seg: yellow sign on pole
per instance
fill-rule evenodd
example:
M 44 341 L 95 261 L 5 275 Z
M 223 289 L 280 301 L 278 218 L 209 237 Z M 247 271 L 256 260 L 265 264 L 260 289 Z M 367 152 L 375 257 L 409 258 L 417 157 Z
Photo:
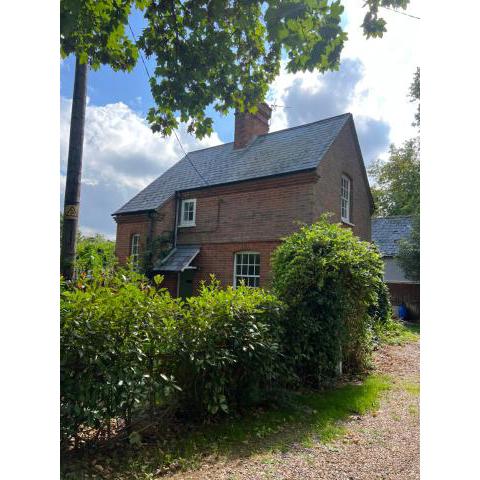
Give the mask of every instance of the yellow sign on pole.
M 78 218 L 79 206 L 77 205 L 66 205 L 64 209 L 64 218 L 67 219 L 73 219 Z

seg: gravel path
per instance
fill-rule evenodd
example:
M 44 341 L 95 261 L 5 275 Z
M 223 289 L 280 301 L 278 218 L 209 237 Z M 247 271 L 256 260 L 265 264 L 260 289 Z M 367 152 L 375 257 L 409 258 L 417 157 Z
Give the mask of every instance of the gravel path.
M 173 480 L 308 480 L 378 480 L 382 479 L 395 480 L 419 479 L 419 343 L 409 343 L 402 346 L 385 346 L 377 353 L 375 360 L 377 371 L 389 375 L 393 378 L 393 388 L 387 392 L 381 403 L 380 409 L 373 414 L 351 417 L 344 425 L 347 429 L 346 435 L 327 445 L 317 442 L 313 442 L 307 446 L 295 444 L 285 453 L 264 453 L 247 458 L 219 460 L 213 463 L 203 465 L 199 470 L 180 473 L 167 477 Z

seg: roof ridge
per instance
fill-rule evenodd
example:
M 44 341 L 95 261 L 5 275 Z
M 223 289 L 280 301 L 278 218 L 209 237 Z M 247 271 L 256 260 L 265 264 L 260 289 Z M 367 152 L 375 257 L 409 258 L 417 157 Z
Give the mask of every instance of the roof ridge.
M 269 135 L 277 134 L 278 133 L 282 133 L 291 130 L 305 127 L 337 118 L 353 115 L 349 112 L 348 112 L 346 113 L 345 113 L 330 117 L 328 117 L 308 123 L 291 127 L 286 128 L 284 129 L 266 133 L 267 134 L 258 135 L 257 138 Z
M 346 116 L 350 116 L 353 115 L 349 112 L 330 117 L 328 117 L 308 123 L 270 132 L 264 134 L 258 135 L 255 137 L 254 141 L 247 145 L 245 148 L 248 148 L 254 144 L 258 138 L 285 132 L 291 130 L 306 127 L 311 125 Z M 209 149 L 221 147 L 234 143 L 233 141 L 218 145 L 204 148 L 187 152 L 187 154 L 192 154 L 200 151 L 204 151 Z M 185 158 L 186 154 L 183 158 L 181 159 Z

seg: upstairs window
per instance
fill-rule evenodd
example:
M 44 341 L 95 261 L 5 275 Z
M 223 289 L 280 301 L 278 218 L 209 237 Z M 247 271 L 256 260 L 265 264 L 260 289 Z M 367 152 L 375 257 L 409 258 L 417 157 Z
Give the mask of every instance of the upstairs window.
M 341 219 L 342 221 L 350 223 L 350 217 L 351 195 L 351 180 L 347 176 L 343 175 L 341 179 Z
M 181 205 L 180 218 L 179 227 L 195 226 L 196 203 L 196 199 L 189 199 L 187 200 L 182 200 Z
M 137 265 L 139 260 L 140 238 L 140 234 L 133 234 L 131 238 L 130 258 L 134 265 Z
M 255 287 L 259 287 L 260 273 L 260 254 L 256 252 L 240 252 L 235 254 L 234 269 L 234 287 L 240 286 L 242 280 L 246 286 Z

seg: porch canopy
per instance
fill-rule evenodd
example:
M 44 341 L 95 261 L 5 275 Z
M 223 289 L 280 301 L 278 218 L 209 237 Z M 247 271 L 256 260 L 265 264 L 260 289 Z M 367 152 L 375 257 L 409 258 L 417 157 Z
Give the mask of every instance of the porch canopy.
M 200 247 L 195 245 L 178 245 L 162 260 L 155 264 L 153 270 L 162 272 L 182 272 L 187 269 L 196 269 L 196 267 L 192 267 L 191 264 L 200 251 Z

